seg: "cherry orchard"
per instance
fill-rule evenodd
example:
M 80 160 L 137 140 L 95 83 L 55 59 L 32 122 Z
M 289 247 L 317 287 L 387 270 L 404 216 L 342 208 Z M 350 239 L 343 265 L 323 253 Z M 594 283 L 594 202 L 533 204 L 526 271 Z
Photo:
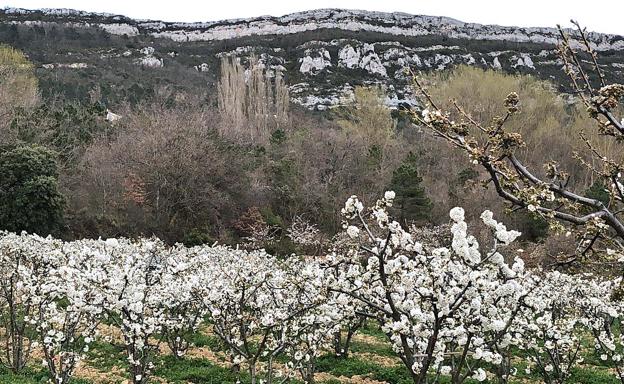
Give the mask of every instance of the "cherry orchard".
M 450 226 L 426 232 L 416 228 L 406 231 L 388 215 L 395 196 L 390 190 L 369 209 L 353 195 L 344 206 L 344 233 L 325 246 L 334 250 L 326 257 L 294 256 L 282 260 L 261 250 L 245 250 L 224 246 L 168 246 L 157 239 L 123 239 L 64 241 L 25 234 L 0 233 L 0 362 L 17 373 L 33 362 L 30 354 L 41 356 L 50 381 L 56 384 L 67 383 L 95 341 L 124 344 L 128 377 L 133 384 L 155 382 L 153 375 L 163 353 L 183 360 L 201 326 L 210 330 L 224 343 L 229 361 L 242 383 L 279 383 L 300 379 L 309 384 L 315 381 L 317 359 L 327 353 L 347 358 L 350 338 L 365 321 L 376 321 L 415 383 L 486 381 L 508 382 L 515 375 L 529 371 L 547 383 L 570 383 L 573 368 L 582 362 L 581 340 L 593 336 L 596 356 L 624 383 L 623 342 L 620 328 L 622 312 L 620 280 L 601 280 L 590 276 L 526 270 L 522 259 L 505 257 L 503 250 L 520 236 L 485 211 L 480 217 L 491 235 L 485 249 L 469 231 L 461 207 L 450 211 Z M 302 223 L 292 234 L 293 239 L 317 238 L 316 227 Z M 119 329 L 120 339 L 107 341 L 99 335 L 106 323 Z

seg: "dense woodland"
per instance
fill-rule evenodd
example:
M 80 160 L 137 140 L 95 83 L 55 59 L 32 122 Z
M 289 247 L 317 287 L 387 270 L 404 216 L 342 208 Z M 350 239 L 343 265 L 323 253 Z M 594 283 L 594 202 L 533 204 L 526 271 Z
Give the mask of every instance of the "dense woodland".
M 467 206 L 469 218 L 477 216 L 487 205 L 508 217 L 508 221 L 518 228 L 538 259 L 549 259 L 564 251 L 561 240 L 549 235 L 547 222 L 523 211 L 509 213 L 493 197 L 495 192 L 480 185 L 486 176 L 461 153 L 412 122 L 409 111 L 391 110 L 382 105 L 383 95 L 379 89 L 362 87 L 356 89 L 356 104 L 325 113 L 311 112 L 289 105 L 286 79 L 268 78 L 262 68 L 256 68 L 252 85 L 244 82 L 244 69 L 234 60 L 223 60 L 217 85 L 198 94 L 170 90 L 158 97 L 158 87 L 152 90 L 157 97 L 123 104 L 114 111 L 122 118 L 110 122 L 100 87 L 91 88 L 88 100 L 42 95 L 36 70 L 23 54 L 8 46 L 2 48 L 3 65 L 2 160 L 3 174 L 13 174 L 20 186 L 4 186 L 1 213 L 6 230 L 51 234 L 67 239 L 121 236 L 130 237 L 154 235 L 170 243 L 236 243 L 253 235 L 249 228 L 268 227 L 264 247 L 282 255 L 298 251 L 287 235 L 287 229 L 297 218 L 316 223 L 329 239 L 341 228 L 338 207 L 352 193 L 367 199 L 391 188 L 398 192 L 397 210 L 402 222 L 430 226 L 445 224 L 447 211 L 454 206 Z M 460 66 L 452 71 L 425 77 L 436 100 L 458 99 L 481 120 L 488 120 L 501 113 L 501 101 L 509 92 L 517 91 L 523 101 L 522 118 L 510 123 L 528 140 L 520 155 L 530 164 L 538 166 L 584 146 L 575 134 L 560 135 L 561 131 L 578 132 L 589 120 L 579 106 L 557 92 L 555 86 L 527 75 L 515 75 Z M 604 199 L 600 183 L 575 158 L 562 165 L 573 175 L 569 182 L 577 188 Z M 605 143 L 605 150 L 618 151 Z M 3 177 L 3 183 L 17 182 Z

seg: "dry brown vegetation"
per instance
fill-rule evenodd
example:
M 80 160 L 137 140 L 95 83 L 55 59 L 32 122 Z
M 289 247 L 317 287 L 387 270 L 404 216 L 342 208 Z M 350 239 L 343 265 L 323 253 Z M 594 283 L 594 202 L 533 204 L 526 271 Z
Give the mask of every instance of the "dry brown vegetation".
M 621 217 L 623 212 L 624 188 L 621 179 L 624 167 L 621 144 L 624 133 L 624 122 L 621 118 L 624 84 L 608 84 L 604 73 L 597 60 L 597 53 L 589 42 L 587 32 L 577 22 L 571 21 L 578 29 L 573 35 L 559 27 L 560 39 L 558 51 L 565 72 L 569 77 L 573 92 L 565 101 L 541 84 L 528 77 L 480 79 L 480 72 L 470 69 L 456 70 L 449 78 L 466 80 L 430 88 L 431 83 L 414 77 L 414 83 L 423 97 L 423 111 L 412 114 L 414 121 L 459 150 L 486 174 L 486 185 L 490 186 L 511 211 L 520 211 L 537 220 L 548 222 L 553 230 L 575 236 L 577 246 L 568 257 L 557 261 L 557 265 L 569 265 L 581 261 L 605 261 L 609 266 L 622 260 L 619 256 L 624 250 L 624 222 Z M 487 82 L 490 92 L 480 92 L 481 88 L 465 86 L 476 79 Z M 446 103 L 442 96 L 450 92 L 455 98 Z M 498 108 L 492 97 L 501 100 Z
M 0 44 L 0 144 L 5 143 L 10 140 L 11 133 L 7 128 L 10 124 L 17 108 L 32 108 L 39 100 L 38 81 L 34 74 L 34 68 L 22 52 L 11 47 Z
M 64 158 L 61 185 L 68 202 L 64 229 L 59 235 L 68 238 L 80 237 L 157 235 L 170 242 L 184 241 L 190 244 L 215 241 L 234 242 L 244 235 L 234 227 L 243 212 L 255 208 L 266 224 L 277 229 L 272 244 L 265 244 L 272 251 L 286 253 L 294 250 L 284 231 L 296 216 L 317 224 L 330 238 L 340 227 L 338 210 L 348 196 L 356 194 L 368 202 L 388 188 L 393 173 L 410 151 L 415 153 L 426 194 L 433 202 L 430 224 L 445 224 L 448 220 L 447 211 L 454 206 L 463 205 L 473 219 L 486 208 L 501 212 L 505 210 L 492 189 L 483 189 L 480 182 L 486 179 L 485 173 L 466 161 L 466 154 L 410 123 L 408 116 L 391 112 L 382 102 L 384 94 L 377 88 L 356 88 L 356 104 L 323 114 L 314 114 L 289 106 L 287 88 L 281 74 L 266 68 L 255 58 L 244 64 L 232 57 L 223 59 L 219 89 L 212 103 L 192 96 L 180 97 L 173 103 L 163 100 L 115 111 L 123 117 L 111 125 L 95 108 L 80 110 L 80 106 L 73 106 L 79 116 L 57 121 L 56 116 L 66 116 L 68 111 L 53 112 L 58 100 L 43 117 L 20 115 L 19 127 L 26 126 L 29 133 L 41 122 L 46 135 L 18 135 L 7 121 L 1 128 L 19 138 L 12 140 L 24 144 L 34 142 L 59 149 Z M 517 91 L 523 102 L 521 118 L 509 123 L 526 137 L 527 145 L 517 154 L 530 164 L 542 164 L 585 145 L 575 134 L 587 124 L 588 119 L 579 106 L 555 91 L 553 87 L 532 77 L 507 75 L 500 72 L 461 67 L 452 71 L 430 76 L 426 80 L 432 94 L 445 107 L 452 106 L 451 98 L 461 101 L 464 108 L 481 119 L 490 119 L 500 113 L 502 98 L 511 91 Z M 544 240 L 545 226 L 522 213 L 512 213 L 505 222 L 526 233 L 525 238 L 540 244 L 524 246 L 546 256 L 566 252 L 561 241 Z M 595 176 L 573 158 L 563 164 L 574 177 L 569 182 L 584 191 L 594 185 Z M 13 106 L 36 102 L 36 83 L 25 77 L 21 83 L 28 85 L 27 99 L 13 97 Z M 609 140 L 595 144 L 611 156 L 623 156 Z M 29 125 L 28 118 L 40 119 Z M 10 51 L 11 57 L 24 57 Z
M 272 132 L 277 129 L 287 129 L 289 106 L 289 93 L 288 88 L 283 79 L 281 71 L 268 69 L 255 57 L 251 57 L 246 69 L 237 57 L 231 56 L 221 58 L 221 75 L 217 91 L 219 112 L 223 122 L 219 126 L 219 131 L 224 137 L 245 142 L 266 144 Z

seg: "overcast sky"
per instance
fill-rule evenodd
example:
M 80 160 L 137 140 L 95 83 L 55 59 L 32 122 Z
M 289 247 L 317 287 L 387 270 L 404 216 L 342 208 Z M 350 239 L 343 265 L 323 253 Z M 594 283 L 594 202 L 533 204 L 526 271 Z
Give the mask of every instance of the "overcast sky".
M 624 35 L 624 0 L 454 0 L 315 0 L 311 1 L 257 0 L 232 0 L 228 1 L 216 0 L 105 0 L 0 0 L 0 7 L 45 8 L 70 8 L 89 11 L 106 12 L 125 15 L 133 18 L 154 19 L 168 21 L 207 21 L 267 15 L 278 16 L 293 12 L 321 8 L 337 8 L 360 9 L 391 12 L 398 11 L 417 14 L 452 17 L 463 21 L 490 24 L 522 26 L 543 26 L 554 27 L 557 23 L 568 26 L 571 18 L 578 20 L 589 29 L 594 31 Z

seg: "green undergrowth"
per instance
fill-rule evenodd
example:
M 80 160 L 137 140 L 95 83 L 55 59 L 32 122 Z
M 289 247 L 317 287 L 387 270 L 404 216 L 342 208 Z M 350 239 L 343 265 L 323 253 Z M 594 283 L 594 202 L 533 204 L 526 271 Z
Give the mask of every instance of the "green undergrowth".
M 411 384 L 412 380 L 408 370 L 401 364 L 384 335 L 375 323 L 369 322 L 362 327 L 352 342 L 349 358 L 338 357 L 329 352 L 317 359 L 317 371 L 328 374 L 333 377 L 323 376 L 324 381 L 317 381 L 322 384 L 340 384 L 347 378 L 357 377 L 388 384 Z M 231 369 L 221 366 L 209 359 L 189 355 L 183 359 L 177 359 L 169 355 L 155 357 L 154 383 L 183 384 L 214 384 L 237 383 L 238 374 Z M 591 336 L 583 339 L 581 352 L 584 358 L 582 365 L 573 369 L 572 374 L 567 383 L 582 384 L 616 384 L 620 382 L 608 364 L 594 353 Z M 125 355 L 124 345 L 99 341 L 92 344 L 84 362 L 99 371 L 105 379 L 107 373 L 114 370 L 119 373 L 111 379 L 111 384 L 121 384 L 113 380 L 121 380 L 118 375 L 124 375 L 128 365 Z M 43 384 L 48 382 L 49 378 L 47 371 L 34 363 L 18 376 L 4 368 L 0 368 L 0 384 Z M 526 372 L 526 352 L 518 350 L 514 359 L 518 374 L 509 382 L 513 384 L 538 384 L 542 381 L 536 371 Z M 194 334 L 190 340 L 194 347 L 205 348 L 215 352 L 223 352 L 227 350 L 219 338 L 206 332 Z M 96 384 L 90 380 L 76 378 L 68 384 Z M 250 384 L 249 376 L 246 371 L 240 373 L 241 384 Z M 449 383 L 449 377 L 441 377 L 440 384 Z M 287 361 L 283 356 L 276 359 L 279 364 Z M 475 380 L 468 379 L 465 384 L 476 384 Z M 293 379 L 292 384 L 301 383 Z M 484 383 L 495 383 L 494 379 Z
M 20 374 L 14 374 L 5 368 L 0 366 L 0 384 L 47 384 L 50 378 L 48 371 L 43 369 L 27 368 Z M 89 381 L 80 379 L 74 379 L 68 384 L 91 384 Z

